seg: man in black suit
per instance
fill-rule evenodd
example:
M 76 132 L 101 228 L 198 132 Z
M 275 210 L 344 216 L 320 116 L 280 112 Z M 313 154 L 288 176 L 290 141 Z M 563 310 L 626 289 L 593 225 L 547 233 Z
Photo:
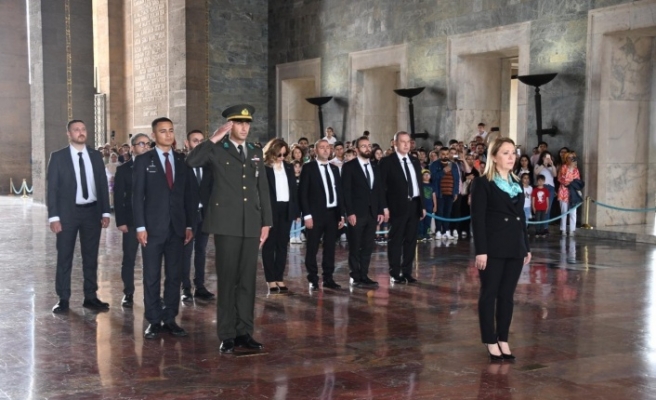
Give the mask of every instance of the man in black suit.
M 133 169 L 133 213 L 137 239 L 142 246 L 145 317 L 149 323 L 144 335 L 146 339 L 155 339 L 163 329 L 175 336 L 187 336 L 186 331 L 176 324 L 175 318 L 178 313 L 180 298 L 179 293 L 183 265 L 184 245 L 192 241 L 198 200 L 191 189 L 190 182 L 193 177 L 185 162 L 183 155 L 174 151 L 172 145 L 175 139 L 173 124 L 170 119 L 163 117 L 152 121 L 152 135 L 157 147 L 150 151 L 135 158 Z M 165 280 L 164 289 L 164 301 L 162 305 L 160 295 L 162 256 L 164 260 Z
M 115 220 L 118 230 L 122 232 L 122 245 L 123 255 L 121 271 L 121 276 L 124 287 L 124 296 L 121 304 L 125 307 L 133 307 L 133 297 L 135 289 L 134 284 L 134 272 L 135 262 L 139 244 L 136 238 L 136 232 L 134 224 L 132 205 L 132 191 L 133 159 L 128 151 L 125 156 L 129 159 L 117 168 L 114 186 Z M 147 135 L 143 133 L 138 133 L 131 138 L 131 150 L 134 157 L 141 155 L 150 149 L 149 145 L 150 141 Z
M 345 163 L 342 167 L 342 177 L 344 203 L 348 224 L 347 234 L 349 246 L 349 264 L 351 280 L 351 285 L 355 287 L 374 287 L 379 284 L 368 277 L 369 266 L 375 238 L 377 224 L 383 223 L 384 217 L 385 199 L 380 176 L 377 169 L 371 163 L 371 145 L 367 137 L 363 136 L 356 141 L 357 158 Z
M 56 292 L 60 301 L 51 309 L 55 314 L 69 310 L 71 275 L 73 256 L 77 236 L 79 231 L 84 281 L 84 307 L 99 310 L 106 310 L 110 306 L 97 298 L 97 275 L 99 242 L 102 228 L 107 228 L 110 220 L 110 212 L 108 186 L 102 154 L 86 145 L 87 133 L 85 123 L 80 120 L 73 120 L 67 123 L 67 133 L 70 145 L 51 154 L 47 174 L 47 203 L 50 228 L 56 235 L 57 258 L 56 281 Z
M 401 131 L 395 134 L 394 139 L 395 153 L 381 159 L 379 165 L 380 173 L 386 199 L 387 207 L 384 211 L 385 218 L 389 219 L 391 227 L 389 232 L 388 257 L 391 278 L 393 283 L 414 283 L 418 281 L 412 276 L 412 269 L 415 253 L 418 223 L 426 214 L 420 195 L 421 169 L 419 161 L 416 157 L 410 156 L 411 138 L 407 132 Z
M 308 274 L 307 278 L 310 283 L 310 290 L 318 290 L 318 267 L 316 257 L 320 242 L 323 235 L 323 255 L 322 262 L 323 288 L 338 289 L 342 287 L 333 280 L 336 241 L 338 230 L 344 226 L 342 189 L 339 168 L 329 163 L 328 158 L 331 152 L 331 147 L 327 139 L 321 139 L 315 143 L 316 160 L 305 164 L 301 173 L 299 185 L 299 200 L 305 223 L 307 243 L 305 263 Z
M 194 238 L 192 241 L 185 245 L 184 254 L 184 260 L 182 278 L 182 301 L 188 301 L 193 299 L 193 297 L 204 300 L 210 300 L 216 296 L 207 290 L 205 286 L 206 247 L 208 242 L 209 234 L 203 232 L 202 227 L 211 192 L 213 181 L 211 168 L 203 167 L 197 167 L 192 169 L 194 177 L 190 182 L 192 190 L 196 193 L 198 193 L 199 199 L 196 224 L 193 228 Z M 186 147 L 191 151 L 198 145 L 204 141 L 205 137 L 202 131 L 198 130 L 192 130 L 187 134 L 187 138 L 185 142 Z M 193 254 L 194 256 L 194 268 L 195 272 L 194 281 L 195 291 L 192 298 L 190 277 L 191 269 L 191 259 Z

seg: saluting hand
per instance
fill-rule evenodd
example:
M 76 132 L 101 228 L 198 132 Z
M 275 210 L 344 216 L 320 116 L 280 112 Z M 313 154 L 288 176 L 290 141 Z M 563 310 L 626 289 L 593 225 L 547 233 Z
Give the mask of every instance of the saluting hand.
M 219 141 L 232 129 L 233 123 L 232 121 L 228 121 L 228 122 L 221 126 L 214 132 L 212 136 L 209 140 L 213 142 L 213 143 L 217 143 Z

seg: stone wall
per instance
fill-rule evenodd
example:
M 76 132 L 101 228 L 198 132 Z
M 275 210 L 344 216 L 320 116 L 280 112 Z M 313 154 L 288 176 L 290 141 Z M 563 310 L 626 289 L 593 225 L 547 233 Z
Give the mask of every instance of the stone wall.
M 17 2 L 4 2 L 0 14 L 0 48 L 2 52 L 0 59 L 0 126 L 0 139 L 3 144 L 0 148 L 0 194 L 4 195 L 10 192 L 9 184 L 12 177 L 17 190 L 23 179 L 27 180 L 28 185 L 32 185 L 30 158 L 31 149 L 30 100 L 26 14 L 26 1 Z
M 321 95 L 335 96 L 336 100 L 324 106 L 326 124 L 347 129 L 351 124 L 343 119 L 354 117 L 344 112 L 350 99 L 349 53 L 407 44 L 407 87 L 426 86 L 426 90 L 415 99 L 416 132 L 428 131 L 432 140 L 456 137 L 457 109 L 447 101 L 449 86 L 450 67 L 447 52 L 448 38 L 523 23 L 529 23 L 529 51 L 523 55 L 527 74 L 558 72 L 558 78 L 542 88 L 543 124 L 545 128 L 555 124 L 560 132 L 556 137 L 545 137 L 553 151 L 565 145 L 581 150 L 583 142 L 583 118 L 585 103 L 586 36 L 589 10 L 631 1 L 629 0 L 409 0 L 400 2 L 389 0 L 308 0 L 300 1 L 270 0 L 269 5 L 269 114 L 275 116 L 275 65 L 314 58 L 322 58 Z M 520 90 L 525 90 L 524 131 L 528 131 L 528 144 L 531 148 L 537 144 L 533 90 L 519 84 Z M 270 132 L 276 131 L 276 118 L 270 118 Z M 337 131 L 338 136 L 352 137 L 353 133 Z M 475 133 L 475 125 L 472 121 L 471 134 Z M 517 138 L 527 137 L 520 132 Z M 455 80 L 454 85 L 465 84 Z
M 267 26 L 268 16 L 267 0 L 247 0 L 239 1 L 209 0 L 210 19 L 209 24 L 209 115 L 210 131 L 214 130 L 223 120 L 220 113 L 229 106 L 241 103 L 251 103 L 256 109 L 251 130 L 251 140 L 265 141 L 274 134 L 269 122 L 269 115 L 276 115 L 268 109 L 270 101 L 275 106 L 275 89 L 268 93 L 267 78 L 268 53 L 267 44 L 269 38 Z M 275 64 L 273 64 L 273 73 L 275 78 Z

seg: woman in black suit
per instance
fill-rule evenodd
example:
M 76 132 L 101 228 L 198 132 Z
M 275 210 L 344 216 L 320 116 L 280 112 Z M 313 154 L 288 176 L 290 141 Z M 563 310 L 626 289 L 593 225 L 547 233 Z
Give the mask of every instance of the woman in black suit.
M 531 257 L 524 211 L 524 194 L 517 178 L 512 172 L 515 163 L 516 151 L 514 142 L 509 138 L 497 138 L 488 149 L 487 164 L 483 176 L 474 179 L 471 192 L 471 210 L 477 266 L 481 283 L 478 307 L 482 340 L 486 347 L 492 360 L 514 359 L 508 344 L 508 335 L 513 312 L 513 297 L 523 265 L 529 264 Z
M 291 225 L 294 218 L 299 214 L 296 179 L 292 165 L 284 161 L 289 153 L 289 146 L 281 139 L 271 139 L 263 149 L 270 194 L 271 204 L 273 215 L 273 225 L 265 242 L 262 249 L 263 266 L 270 293 L 287 293 L 288 289 L 283 280 L 284 271 L 287 257 L 287 246 L 289 242 Z

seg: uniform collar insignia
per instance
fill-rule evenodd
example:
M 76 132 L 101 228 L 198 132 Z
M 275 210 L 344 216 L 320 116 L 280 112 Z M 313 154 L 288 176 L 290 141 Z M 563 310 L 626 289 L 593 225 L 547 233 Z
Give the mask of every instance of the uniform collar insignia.
M 223 146 L 226 150 L 227 149 L 229 148 L 229 144 L 226 142 L 224 142 Z
M 249 149 L 254 149 L 254 145 L 252 143 L 248 142 L 247 145 Z

